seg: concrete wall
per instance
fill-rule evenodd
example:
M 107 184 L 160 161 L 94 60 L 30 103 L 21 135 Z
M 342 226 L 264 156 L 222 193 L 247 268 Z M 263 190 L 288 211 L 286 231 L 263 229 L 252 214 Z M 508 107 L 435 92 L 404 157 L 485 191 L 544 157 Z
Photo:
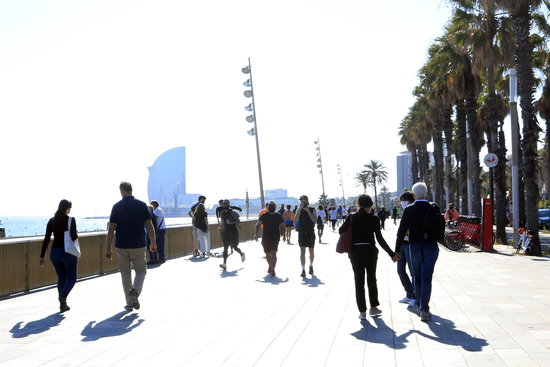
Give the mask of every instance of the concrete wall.
M 13 239 L 0 239 L 0 297 L 16 293 L 23 292 L 57 283 L 56 273 L 49 259 L 49 248 L 46 254 L 46 264 L 43 268 L 39 266 L 39 259 L 43 237 L 25 237 Z M 118 271 L 115 251 L 113 255 L 113 262 L 104 257 L 107 231 L 84 233 L 79 234 L 79 238 L 82 254 L 78 264 L 78 278 L 100 275 L 107 273 Z M 167 226 L 165 254 L 168 260 L 189 254 L 193 251 L 192 232 L 191 226 Z M 239 236 L 240 241 L 247 241 L 253 238 L 256 221 L 246 221 L 241 223 L 241 228 Z M 221 247 L 221 239 L 217 224 L 210 224 L 212 249 Z

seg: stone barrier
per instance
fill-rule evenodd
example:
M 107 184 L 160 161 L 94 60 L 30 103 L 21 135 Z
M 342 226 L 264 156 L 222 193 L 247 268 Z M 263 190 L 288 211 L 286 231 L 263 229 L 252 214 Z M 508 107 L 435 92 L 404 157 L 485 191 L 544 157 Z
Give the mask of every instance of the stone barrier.
M 39 259 L 43 237 L 28 237 L 0 239 L 0 297 L 28 291 L 41 287 L 53 285 L 57 283 L 56 273 L 49 259 L 49 248 L 46 254 L 46 264 L 43 268 L 39 266 Z M 113 262 L 104 257 L 107 231 L 79 233 L 79 239 L 82 255 L 78 264 L 78 279 L 110 273 L 118 271 L 116 252 L 113 252 Z M 165 241 L 165 251 L 167 260 L 187 255 L 193 251 L 192 230 L 191 225 L 167 226 Z M 239 238 L 241 242 L 253 239 L 256 220 L 240 222 Z M 217 224 L 210 224 L 212 250 L 221 246 L 221 239 Z

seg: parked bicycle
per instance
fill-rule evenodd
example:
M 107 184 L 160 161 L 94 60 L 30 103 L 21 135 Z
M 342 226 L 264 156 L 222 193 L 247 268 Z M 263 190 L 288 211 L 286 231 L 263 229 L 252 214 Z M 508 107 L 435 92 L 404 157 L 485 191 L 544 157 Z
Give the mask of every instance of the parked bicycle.
M 443 243 L 446 247 L 453 251 L 457 251 L 464 247 L 466 244 L 480 248 L 482 242 L 481 231 L 481 218 L 472 216 L 460 216 L 456 222 L 449 222 L 448 226 L 451 230 L 446 232 Z M 493 244 L 495 240 L 495 236 L 493 232 Z

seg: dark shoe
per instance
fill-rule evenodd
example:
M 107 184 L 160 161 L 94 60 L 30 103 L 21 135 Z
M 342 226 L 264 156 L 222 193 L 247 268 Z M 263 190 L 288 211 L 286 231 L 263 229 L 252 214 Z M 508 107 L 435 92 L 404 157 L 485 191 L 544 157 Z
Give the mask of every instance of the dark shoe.
M 313 267 L 314 266 L 310 266 L 309 269 L 309 274 L 312 275 L 314 274 Z
M 305 270 L 302 270 L 301 277 L 304 278 L 306 277 L 306 273 Z
M 161 260 L 159 260 L 158 262 L 159 264 L 163 264 L 167 261 L 163 259 Z
M 60 303 L 60 313 L 62 313 L 66 311 L 70 310 L 70 308 L 67 304 L 66 301 L 66 297 L 63 297 L 59 296 L 58 299 Z
M 132 301 L 132 307 L 137 310 L 141 309 L 140 308 L 140 304 L 138 299 L 138 295 L 139 296 L 137 292 L 133 287 L 129 292 L 129 296 L 131 297 Z
M 123 308 L 127 311 L 133 311 L 133 307 L 131 305 L 127 305 Z
M 147 262 L 147 265 L 154 265 L 158 264 L 158 261 L 151 261 Z

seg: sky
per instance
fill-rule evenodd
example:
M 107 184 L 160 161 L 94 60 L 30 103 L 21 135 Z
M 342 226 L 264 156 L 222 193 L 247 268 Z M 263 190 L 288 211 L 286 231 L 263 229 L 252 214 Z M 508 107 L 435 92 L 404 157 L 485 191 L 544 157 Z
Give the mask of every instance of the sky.
M 251 58 L 264 189 L 286 188 L 291 196 L 307 195 L 317 199 L 322 192 L 314 141 L 320 139 L 325 187 L 328 197 L 342 197 L 337 164 L 342 166 L 345 196 L 355 196 L 363 191 L 353 180 L 370 160 L 382 160 L 389 175 L 387 188 L 396 191 L 396 156 L 406 148 L 399 144 L 398 126 L 415 100 L 411 93 L 418 82 L 417 72 L 426 60 L 428 46 L 442 33 L 451 11 L 445 1 L 301 0 L 232 0 L 175 1 L 165 0 L 27 1 L 0 0 L 0 170 L 0 215 L 51 215 L 63 197 L 72 201 L 74 216 L 108 215 L 113 204 L 121 198 L 117 186 L 123 179 L 132 182 L 136 198 L 147 200 L 148 167 L 166 150 L 179 146 L 187 147 L 187 192 L 204 194 L 212 204 L 220 198 L 259 196 L 259 189 L 255 139 L 246 133 L 253 126 L 244 119 L 249 114 L 243 109 L 251 100 L 244 97 L 246 75 L 240 71 Z

